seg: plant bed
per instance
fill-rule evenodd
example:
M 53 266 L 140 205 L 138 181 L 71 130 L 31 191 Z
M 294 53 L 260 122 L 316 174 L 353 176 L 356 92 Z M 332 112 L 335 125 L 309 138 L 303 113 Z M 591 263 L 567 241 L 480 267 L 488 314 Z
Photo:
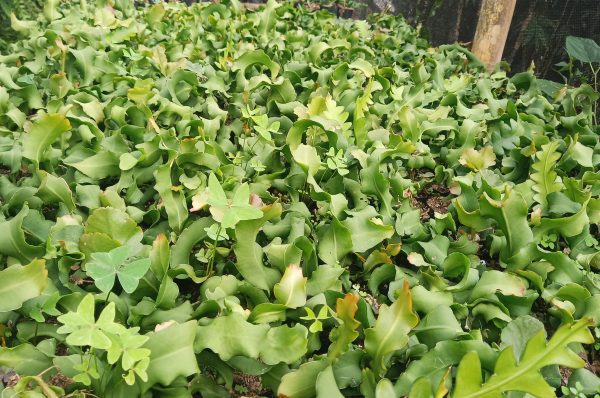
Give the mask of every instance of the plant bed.
M 598 323 L 600 319 L 599 237 L 600 209 L 600 146 L 592 108 L 599 95 L 590 86 L 570 87 L 539 80 L 530 72 L 509 76 L 501 70 L 489 75 L 471 53 L 458 45 L 433 48 L 399 17 L 378 14 L 365 21 L 339 19 L 328 13 L 271 1 L 257 11 L 245 10 L 237 1 L 194 5 L 167 3 L 137 9 L 122 1 L 111 6 L 49 5 L 37 21 L 14 21 L 21 36 L 0 59 L 0 224 L 6 237 L 0 243 L 0 388 L 4 397 L 100 396 L 105 397 L 195 396 L 366 397 L 468 397 L 594 395 L 598 388 Z

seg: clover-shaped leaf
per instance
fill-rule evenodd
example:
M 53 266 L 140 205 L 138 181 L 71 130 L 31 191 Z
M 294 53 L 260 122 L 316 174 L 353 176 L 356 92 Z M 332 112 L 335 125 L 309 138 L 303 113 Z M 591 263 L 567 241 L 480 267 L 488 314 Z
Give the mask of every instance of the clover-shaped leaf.
M 220 229 L 218 224 L 212 224 L 211 226 L 204 229 L 206 232 L 208 237 L 212 240 L 220 241 L 229 239 L 230 238 L 226 232 L 226 231 L 221 228 Z
M 110 335 L 112 344 L 107 350 L 107 359 L 109 364 L 115 364 L 121 357 L 121 367 L 128 372 L 124 377 L 125 381 L 131 386 L 134 382 L 136 373 L 143 381 L 147 381 L 147 376 L 146 372 L 149 362 L 150 350 L 142 347 L 149 338 L 146 336 L 138 334 L 139 327 L 126 329 L 118 335 Z
M 58 321 L 64 325 L 58 329 L 58 333 L 67 334 L 66 342 L 71 345 L 78 346 L 88 346 L 100 349 L 108 349 L 113 343 L 106 333 L 119 333 L 126 329 L 124 326 L 114 322 L 115 310 L 115 304 L 111 302 L 104 309 L 96 322 L 95 317 L 95 302 L 92 294 L 88 294 L 83 299 L 78 306 L 76 312 L 69 312 L 58 317 Z
M 220 222 L 223 228 L 233 228 L 239 222 L 245 220 L 249 220 L 261 218 L 263 214 L 261 210 L 250 204 L 250 194 L 249 187 L 247 183 L 240 185 L 235 192 L 232 199 L 227 198 L 226 194 L 214 174 L 209 175 L 208 186 L 209 190 L 208 197 L 208 203 L 210 207 L 210 212 L 216 222 Z
M 77 374 L 72 378 L 76 382 L 81 383 L 87 386 L 91 385 L 91 379 L 99 379 L 100 375 L 93 359 L 92 355 L 86 355 L 82 362 L 73 366 L 73 369 L 81 372 Z
M 151 262 L 149 258 L 140 259 L 126 264 L 129 253 L 128 246 L 120 246 L 108 252 L 98 252 L 91 255 L 92 259 L 87 265 L 87 274 L 94 279 L 96 287 L 104 292 L 108 292 L 112 290 L 115 282 L 115 277 L 117 277 L 124 291 L 131 294 L 137 287 L 141 278 L 145 275 L 149 268 Z
M 325 305 L 321 307 L 317 315 L 310 307 L 305 307 L 305 312 L 306 310 L 307 315 L 299 318 L 301 319 L 314 322 L 310 325 L 309 330 L 312 333 L 316 333 L 323 330 L 323 326 L 322 321 L 330 318 L 328 314 L 329 308 Z

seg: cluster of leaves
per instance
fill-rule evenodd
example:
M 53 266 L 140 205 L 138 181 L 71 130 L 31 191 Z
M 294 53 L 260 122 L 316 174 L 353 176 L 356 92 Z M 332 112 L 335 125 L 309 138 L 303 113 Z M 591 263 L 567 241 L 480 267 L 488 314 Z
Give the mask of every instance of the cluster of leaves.
M 294 397 L 501 397 L 549 397 L 556 393 L 595 394 L 600 381 L 586 366 L 598 358 L 590 326 L 600 326 L 600 244 L 600 145 L 592 109 L 599 96 L 589 85 L 574 88 L 536 79 L 530 71 L 509 77 L 503 71 L 488 75 L 474 56 L 458 45 L 431 48 L 400 18 L 380 14 L 367 21 L 339 20 L 329 13 L 271 1 L 257 11 L 245 11 L 237 0 L 187 6 L 167 2 L 135 10 L 132 2 L 103 0 L 94 5 L 84 2 L 49 2 L 37 21 L 13 20 L 13 27 L 24 37 L 0 57 L 0 226 L 6 235 L 0 242 L 0 382 L 3 396 L 53 397 L 57 396 L 148 397 L 228 396 L 239 392 Z M 566 380 L 559 367 L 576 368 Z
M 43 1 L 39 0 L 5 0 L 0 3 L 0 50 L 5 50 L 9 43 L 17 39 L 18 35 L 11 27 L 11 16 L 14 15 L 18 18 L 25 19 L 35 19 L 42 10 L 43 8 Z

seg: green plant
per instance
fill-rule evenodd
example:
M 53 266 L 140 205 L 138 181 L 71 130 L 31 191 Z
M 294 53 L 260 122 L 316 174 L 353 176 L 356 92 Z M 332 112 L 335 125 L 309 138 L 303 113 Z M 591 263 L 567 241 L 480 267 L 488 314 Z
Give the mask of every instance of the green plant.
M 322 321 L 329 319 L 328 311 L 329 311 L 327 306 L 322 306 L 317 315 L 314 312 L 310 307 L 306 307 L 305 310 L 307 315 L 300 318 L 312 322 L 309 328 L 310 333 L 317 333 L 323 330 L 323 325 Z
M 598 76 L 600 72 L 600 47 L 593 39 L 571 36 L 566 37 L 566 50 L 570 57 L 589 67 L 592 74 L 593 86 L 596 92 L 598 92 L 600 87 L 598 85 Z M 598 115 L 597 101 L 594 105 L 594 118 Z
M 486 381 L 482 382 L 480 361 L 476 352 L 469 353 L 462 359 L 458 369 L 457 382 L 452 395 L 458 397 L 482 397 L 514 390 L 526 392 L 535 396 L 550 396 L 554 394 L 554 390 L 543 378 L 539 373 L 540 368 L 554 364 L 575 368 L 583 366 L 584 362 L 578 355 L 568 349 L 568 344 L 575 342 L 589 344 L 594 340 L 587 327 L 594 322 L 584 319 L 573 325 L 565 325 L 556 332 L 546 344 L 544 331 L 540 331 L 529 340 L 518 362 L 514 356 L 513 346 L 506 348 L 500 355 L 496 362 L 493 375 Z
M 89 293 L 82 299 L 75 312 L 69 312 L 57 318 L 63 325 L 57 331 L 58 333 L 67 334 L 66 341 L 69 345 L 79 347 L 89 347 L 89 351 L 81 356 L 79 363 L 73 365 L 74 369 L 80 372 L 73 377 L 74 381 L 88 385 L 92 384 L 92 379 L 100 379 L 98 358 L 94 350 L 106 350 L 106 360 L 109 365 L 114 365 L 121 358 L 121 368 L 127 373 L 122 376 L 128 385 L 134 385 L 136 375 L 143 381 L 149 380 L 146 371 L 149 364 L 150 350 L 141 347 L 148 341 L 148 337 L 137 334 L 139 328 L 126 328 L 120 324 L 114 322 L 115 312 L 115 304 L 111 302 L 103 310 L 96 321 L 94 314 L 94 297 Z
M 134 292 L 138 285 L 140 280 L 146 273 L 150 266 L 150 259 L 141 259 L 126 263 L 129 255 L 129 248 L 126 246 L 121 246 L 105 253 L 100 252 L 91 254 L 91 259 L 86 265 L 86 271 L 89 276 L 93 278 L 97 288 L 104 292 L 109 292 L 113 289 L 116 277 L 125 292 L 130 293 Z
M 593 394 L 600 380 L 584 368 L 580 358 L 597 359 L 588 329 L 598 328 L 600 301 L 598 229 L 600 221 L 600 146 L 593 111 L 596 94 L 590 85 L 559 85 L 537 79 L 532 72 L 488 74 L 471 52 L 457 45 L 433 48 L 401 18 L 386 14 L 363 21 L 340 18 L 290 2 L 270 2 L 251 12 L 234 0 L 187 5 L 169 1 L 132 9 L 130 1 L 50 2 L 38 19 L 18 19 L 19 35 L 0 56 L 0 227 L 6 236 L 0 240 L 0 388 L 2 396 L 99 396 L 103 397 L 277 395 L 293 398 L 320 396 L 414 397 L 518 395 L 524 389 L 543 398 L 562 393 L 556 381 L 557 366 L 577 368 L 565 383 L 571 393 Z

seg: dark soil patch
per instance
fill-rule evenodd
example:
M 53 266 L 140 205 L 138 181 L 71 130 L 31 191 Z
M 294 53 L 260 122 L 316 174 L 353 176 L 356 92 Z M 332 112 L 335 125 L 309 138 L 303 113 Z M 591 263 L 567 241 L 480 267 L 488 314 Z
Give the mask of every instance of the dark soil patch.
M 570 377 L 573 372 L 573 370 L 569 368 L 560 367 L 559 370 L 561 377 L 561 385 L 562 385 L 566 386 Z
M 600 377 L 600 359 L 596 359 L 590 363 L 589 366 L 590 371 L 592 371 L 595 375 Z
M 20 380 L 20 376 L 15 372 L 11 370 L 5 373 L 1 372 L 0 373 L 0 382 L 2 382 L 7 388 L 14 387 L 19 381 Z
M 497 258 L 492 257 L 487 246 L 484 244 L 479 244 L 479 250 L 477 254 L 480 259 L 488 269 L 489 268 L 500 271 L 504 271 L 504 269 Z
M 261 377 L 237 372 L 234 372 L 233 379 L 235 385 L 231 395 L 234 397 L 259 397 L 263 396 L 267 392 L 266 388 L 262 384 Z
M 280 191 L 275 188 L 271 188 L 268 192 L 274 197 L 277 198 L 276 200 L 283 204 L 289 204 L 291 201 L 289 195 Z
M 68 355 L 68 349 L 66 345 L 59 343 L 56 347 L 56 355 L 59 356 L 64 356 Z
M 548 336 L 552 336 L 556 329 L 550 322 L 551 318 L 548 312 L 549 306 L 547 302 L 543 298 L 539 298 L 534 301 L 532 308 L 532 314 L 530 314 L 543 323 Z
M 70 385 L 74 383 L 74 381 L 70 378 L 59 372 L 58 372 L 50 379 L 48 383 L 51 385 L 53 385 L 64 389 Z
M 429 183 L 424 186 L 418 194 L 410 197 L 412 207 L 420 209 L 420 217 L 422 221 L 426 221 L 434 217 L 434 213 L 447 214 L 450 202 L 447 197 L 450 192 L 448 188 L 440 184 L 434 183 Z
M 432 197 L 426 200 L 426 202 L 430 209 L 431 209 L 435 212 L 442 214 L 446 214 L 448 210 L 449 204 L 450 203 L 446 201 L 439 197 Z

